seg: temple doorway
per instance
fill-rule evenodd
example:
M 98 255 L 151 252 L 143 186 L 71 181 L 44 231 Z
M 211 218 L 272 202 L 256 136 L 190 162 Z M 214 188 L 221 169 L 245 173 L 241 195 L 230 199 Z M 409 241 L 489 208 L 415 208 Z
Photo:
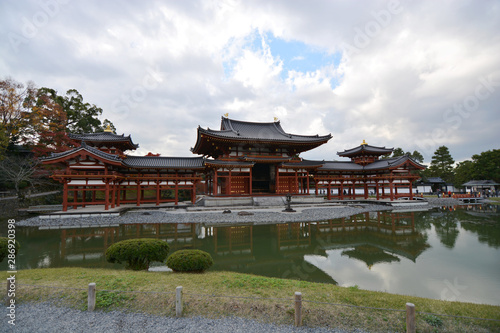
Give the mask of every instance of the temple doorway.
M 275 166 L 272 164 L 258 163 L 253 166 L 252 171 L 252 193 L 256 194 L 265 193 L 275 193 Z

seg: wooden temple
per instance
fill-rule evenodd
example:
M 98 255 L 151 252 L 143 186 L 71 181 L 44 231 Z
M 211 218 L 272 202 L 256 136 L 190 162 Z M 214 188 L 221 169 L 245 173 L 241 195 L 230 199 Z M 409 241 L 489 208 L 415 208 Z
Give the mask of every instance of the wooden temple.
M 309 194 L 311 174 L 310 170 L 319 164 L 310 165 L 297 156 L 301 153 L 313 149 L 331 140 L 331 135 L 318 136 L 320 135 L 309 136 L 292 134 L 285 132 L 278 121 L 264 123 L 248 122 L 233 120 L 226 117 L 222 117 L 220 130 L 203 129 L 199 126 L 196 146 L 191 149 L 193 153 L 203 155 L 210 158 L 205 161 L 206 171 L 206 193 L 212 195 L 249 195 L 298 193 Z
M 54 171 L 51 177 L 63 184 L 63 212 L 71 205 L 75 210 L 78 206 L 83 207 L 87 205 L 104 205 L 105 210 L 127 203 L 132 203 L 138 206 L 145 203 L 153 203 L 157 205 L 161 203 L 170 202 L 178 203 L 180 190 L 190 192 L 191 202 L 194 203 L 196 198 L 196 184 L 201 181 L 201 175 L 204 169 L 204 158 L 145 156 L 133 156 L 125 155 L 124 151 L 137 149 L 138 145 L 134 144 L 129 136 L 117 135 L 108 129 L 103 132 L 87 134 L 71 134 L 71 138 L 80 144 L 79 147 L 60 153 L 53 153 L 49 156 L 42 159 L 42 163 L 58 165 L 58 170 Z
M 212 196 L 243 196 L 292 194 L 297 195 L 321 195 L 329 199 L 345 199 L 368 198 L 370 194 L 379 199 L 413 198 L 412 183 L 420 177 L 414 172 L 426 168 L 407 156 L 380 158 L 392 153 L 393 149 L 368 145 L 364 142 L 359 146 L 337 154 L 342 157 L 348 157 L 352 161 L 313 161 L 300 158 L 299 154 L 325 144 L 331 139 L 332 135 L 299 135 L 285 132 L 278 121 L 262 123 L 233 120 L 226 116 L 221 119 L 220 130 L 198 128 L 196 145 L 191 150 L 197 157 L 130 156 L 124 153 L 138 148 L 129 136 L 115 134 L 109 129 L 99 133 L 75 134 L 69 135 L 79 146 L 70 150 L 42 158 L 42 163 L 57 166 L 51 177 L 63 184 L 63 210 L 91 205 L 104 205 L 105 210 L 127 203 L 139 206 L 146 203 L 159 205 L 168 202 L 178 204 L 181 191 L 194 205 L 197 193 Z M 197 190 L 197 185 L 203 185 L 202 190 Z

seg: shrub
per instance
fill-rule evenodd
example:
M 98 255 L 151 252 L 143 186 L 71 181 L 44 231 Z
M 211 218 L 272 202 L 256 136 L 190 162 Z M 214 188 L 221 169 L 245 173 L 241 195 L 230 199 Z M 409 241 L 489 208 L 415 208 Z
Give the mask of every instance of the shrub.
M 120 241 L 110 246 L 106 251 L 106 260 L 111 263 L 121 263 L 126 262 L 126 269 L 139 270 L 148 270 L 150 262 L 157 261 L 163 262 L 167 258 L 169 250 L 169 245 L 165 241 L 154 239 L 143 238 L 141 239 L 135 239 Z
M 4 260 L 9 254 L 9 238 L 5 237 L 0 237 L 0 262 Z M 13 254 L 17 253 L 20 247 L 20 245 L 16 240 L 15 243 L 15 250 Z M 13 249 L 12 244 L 13 244 L 11 241 L 11 250 Z
M 166 262 L 167 266 L 176 272 L 202 272 L 210 268 L 213 264 L 213 260 L 210 254 L 206 252 L 199 250 L 180 250 L 171 254 L 168 258 Z

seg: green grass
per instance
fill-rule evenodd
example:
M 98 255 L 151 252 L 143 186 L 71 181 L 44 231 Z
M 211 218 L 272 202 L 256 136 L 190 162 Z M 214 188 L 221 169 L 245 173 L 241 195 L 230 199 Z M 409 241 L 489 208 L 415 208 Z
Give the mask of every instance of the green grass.
M 487 199 L 490 200 L 490 204 L 496 205 L 500 205 L 500 197 L 491 197 Z
M 495 306 L 443 301 L 362 290 L 357 286 L 345 288 L 334 285 L 265 277 L 229 272 L 208 272 L 197 274 L 78 268 L 60 268 L 56 269 L 37 269 L 18 271 L 16 298 L 17 302 L 40 301 L 56 298 L 61 305 L 70 306 L 86 310 L 86 292 L 89 283 L 95 282 L 97 286 L 97 299 L 96 310 L 103 311 L 118 309 L 170 316 L 175 316 L 175 287 L 183 286 L 185 303 L 184 308 L 186 316 L 200 315 L 207 317 L 239 316 L 280 324 L 293 324 L 294 308 L 293 296 L 296 291 L 301 291 L 303 299 L 303 323 L 308 326 L 324 326 L 348 329 L 359 328 L 371 331 L 405 331 L 405 312 L 400 312 L 348 307 L 318 303 L 320 302 L 380 308 L 404 310 L 407 302 L 415 304 L 417 312 L 454 315 L 471 317 L 500 319 L 500 306 Z M 434 331 L 445 332 L 468 331 L 481 332 L 500 331 L 500 321 L 484 321 L 437 316 L 425 314 L 417 314 L 417 331 Z M 227 296 L 237 296 L 241 298 L 219 297 L 212 297 L 208 295 Z M 29 285 L 51 286 L 52 288 L 24 286 Z

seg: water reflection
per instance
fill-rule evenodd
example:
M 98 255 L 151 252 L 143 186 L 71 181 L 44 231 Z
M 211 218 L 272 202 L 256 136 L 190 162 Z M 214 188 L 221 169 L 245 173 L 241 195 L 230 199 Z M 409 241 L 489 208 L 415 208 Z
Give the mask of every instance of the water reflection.
M 426 297 L 439 298 L 443 283 L 460 277 L 475 296 L 482 297 L 492 304 L 500 303 L 495 297 L 484 296 L 495 290 L 500 294 L 499 275 L 500 216 L 497 206 L 472 206 L 436 209 L 418 212 L 411 211 L 373 212 L 360 214 L 347 218 L 310 222 L 260 225 L 136 224 L 99 228 L 73 228 L 45 230 L 36 228 L 18 228 L 17 239 L 22 245 L 18 260 L 18 269 L 71 266 L 88 267 L 114 267 L 122 269 L 123 265 L 110 265 L 105 260 L 105 250 L 112 244 L 121 240 L 144 237 L 162 239 L 170 244 L 171 252 L 181 249 L 200 249 L 210 253 L 216 261 L 212 270 L 223 270 L 344 285 L 358 284 L 361 288 L 410 293 Z M 471 287 L 479 277 L 488 291 L 482 292 Z M 466 300 L 477 301 L 462 293 Z

